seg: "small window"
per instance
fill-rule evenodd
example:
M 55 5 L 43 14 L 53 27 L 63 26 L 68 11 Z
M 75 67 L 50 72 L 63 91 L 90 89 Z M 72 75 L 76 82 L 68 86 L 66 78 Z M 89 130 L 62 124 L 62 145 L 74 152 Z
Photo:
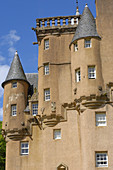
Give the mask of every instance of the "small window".
M 74 45 L 74 51 L 78 51 L 78 44 L 77 41 Z
M 45 89 L 44 92 L 44 99 L 45 101 L 49 101 L 50 99 L 50 89 Z
M 13 82 L 12 84 L 12 88 L 17 88 L 17 82 Z
M 96 126 L 106 126 L 107 125 L 106 118 L 106 113 L 97 113 L 95 114 L 96 118 Z
M 80 69 L 76 69 L 78 70 L 75 70 L 76 80 L 76 82 L 79 82 L 81 79 L 81 74 Z
M 49 73 L 49 64 L 44 64 L 44 75 L 48 75 Z
M 107 152 L 98 152 L 100 153 L 96 153 L 96 167 L 108 167 L 108 157 Z
M 61 129 L 54 129 L 53 132 L 53 138 L 56 139 L 61 139 Z
M 66 165 L 62 164 L 60 164 L 57 168 L 57 170 L 68 170 L 68 167 Z
M 17 112 L 17 108 L 16 105 L 11 105 L 11 114 L 12 116 L 16 116 Z
M 33 103 L 32 106 L 32 112 L 33 116 L 36 116 L 38 113 L 38 103 Z
M 96 79 L 96 71 L 95 66 L 88 66 L 88 78 L 91 79 Z
M 65 170 L 67 169 L 63 166 L 62 166 L 58 168 L 56 169 L 58 170 Z
M 91 48 L 91 39 L 85 39 L 85 48 Z
M 44 41 L 44 49 L 47 50 L 49 49 L 49 39 L 48 39 Z
M 21 142 L 21 155 L 28 155 L 29 153 L 29 143 L 27 142 Z

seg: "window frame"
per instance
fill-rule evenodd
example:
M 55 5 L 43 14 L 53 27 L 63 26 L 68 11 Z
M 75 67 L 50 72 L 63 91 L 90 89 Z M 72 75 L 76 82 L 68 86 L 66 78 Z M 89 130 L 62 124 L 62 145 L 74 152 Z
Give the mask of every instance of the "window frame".
M 78 51 L 78 42 L 77 42 L 75 43 L 74 44 L 74 51 Z
M 53 129 L 53 139 L 56 140 L 60 140 L 61 138 L 61 129 Z M 60 134 L 56 134 L 56 132 L 60 132 Z M 59 136 L 56 136 L 57 135 Z
M 38 103 L 32 103 L 32 115 L 34 116 L 38 115 Z M 36 106 L 37 105 L 37 107 L 33 107 Z
M 75 70 L 75 80 L 77 83 L 81 81 L 81 73 L 80 68 L 79 68 Z
M 44 42 L 44 50 L 48 50 L 49 48 L 49 39 L 45 39 Z
M 50 72 L 50 68 L 49 63 L 45 63 L 44 66 L 44 75 L 49 75 Z
M 95 161 L 96 167 L 100 167 L 98 168 L 103 167 L 108 167 L 108 153 L 107 151 L 104 151 L 100 152 L 95 152 Z M 100 160 L 97 159 L 97 155 L 99 155 L 100 153 L 101 157 L 99 158 Z M 107 155 L 104 157 L 106 157 L 103 161 L 103 155 Z M 104 166 L 103 163 L 102 162 L 107 162 Z M 100 162 L 103 164 L 99 165 L 98 163 L 99 162 Z
M 106 112 L 95 112 L 95 123 L 96 127 L 103 127 L 107 126 L 107 123 Z M 100 116 L 103 115 L 102 120 L 100 120 L 102 119 L 98 120 L 99 117 L 97 116 Z M 103 116 L 104 117 L 105 119 L 104 121 Z M 105 115 L 105 117 L 104 116 Z
M 17 88 L 17 82 L 12 82 L 12 88 Z
M 88 79 L 96 79 L 96 66 L 94 65 L 90 66 L 88 66 Z M 93 69 L 95 70 L 90 70 Z M 94 76 L 93 77 L 93 75 L 94 75 Z
M 20 153 L 22 156 L 25 155 L 29 155 L 29 146 L 29 142 L 27 141 L 23 141 L 21 142 L 20 143 Z M 24 145 L 27 144 L 28 146 L 26 147 L 24 146 L 23 148 L 22 145 L 23 143 Z M 28 152 L 24 152 L 26 153 L 22 152 L 22 150 L 28 150 Z
M 84 47 L 87 48 L 91 48 L 92 46 L 91 38 L 88 38 L 84 40 Z
M 12 104 L 11 107 L 11 116 L 17 116 L 17 105 L 16 104 Z
M 44 89 L 44 101 L 50 101 L 50 88 L 46 88 L 48 89 Z M 49 92 L 48 94 L 46 93 Z

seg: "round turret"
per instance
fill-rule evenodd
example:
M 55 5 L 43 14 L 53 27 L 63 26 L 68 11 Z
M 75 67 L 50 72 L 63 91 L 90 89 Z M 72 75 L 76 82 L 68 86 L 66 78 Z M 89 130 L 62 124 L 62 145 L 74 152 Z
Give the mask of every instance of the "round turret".
M 96 25 L 95 20 L 91 12 L 86 3 L 86 5 L 80 20 L 74 36 L 70 45 L 71 49 L 71 62 L 72 78 L 73 82 L 72 87 L 73 100 L 78 99 L 79 99 L 84 96 L 96 95 L 100 95 L 100 93 L 99 88 L 103 89 L 103 82 L 101 68 L 100 49 L 100 41 L 101 39 L 96 30 Z
M 23 113 L 27 103 L 27 99 L 29 83 L 26 78 L 17 52 L 16 52 L 10 68 L 6 79 L 2 84 L 2 87 L 4 87 L 4 93 L 3 112 L 3 129 L 5 130 L 8 137 L 15 140 L 16 137 L 18 139 L 20 136 L 19 132 L 21 131 L 23 127 L 24 117 L 24 113 Z

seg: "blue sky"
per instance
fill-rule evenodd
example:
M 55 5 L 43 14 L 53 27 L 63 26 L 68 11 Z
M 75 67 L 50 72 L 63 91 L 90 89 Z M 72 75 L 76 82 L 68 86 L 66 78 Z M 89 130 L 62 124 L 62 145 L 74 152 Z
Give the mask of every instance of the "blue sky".
M 1 24 L 0 31 L 0 85 L 5 79 L 7 74 L 12 60 L 14 56 L 15 51 L 17 50 L 24 69 L 25 73 L 28 73 L 37 72 L 38 54 L 38 47 L 37 45 L 33 46 L 31 42 L 36 42 L 36 38 L 35 33 L 31 28 L 36 26 L 36 18 L 50 17 L 55 16 L 63 16 L 74 15 L 76 10 L 76 0 L 55 0 L 57 1 L 49 0 L 18 0 L 20 1 L 12 0 L 8 0 L 4 1 L 1 1 L 0 8 L 0 26 Z M 95 17 L 96 17 L 95 6 L 95 0 L 78 0 L 79 2 L 79 10 L 82 15 L 83 10 L 85 6 L 85 3 L 88 3 L 88 5 L 94 16 Z M 0 89 L 0 120 L 2 120 L 2 115 L 3 95 L 3 90 L 1 86 Z

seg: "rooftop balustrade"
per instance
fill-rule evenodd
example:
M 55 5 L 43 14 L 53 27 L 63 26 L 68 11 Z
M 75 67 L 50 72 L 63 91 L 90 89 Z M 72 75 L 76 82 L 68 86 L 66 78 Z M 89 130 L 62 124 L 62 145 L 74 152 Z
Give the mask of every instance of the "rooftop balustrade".
M 77 15 L 74 15 L 70 16 L 61 16 L 55 17 L 41 18 L 36 19 L 36 28 L 39 29 L 43 29 L 53 27 L 66 27 L 73 26 L 77 25 L 80 18 L 80 15 L 76 16 Z
M 74 34 L 80 18 L 80 15 L 73 15 L 69 16 L 61 16 L 55 17 L 41 18 L 37 18 L 36 21 L 36 28 L 33 28 L 31 29 L 35 31 L 37 36 L 37 41 L 39 42 L 33 42 L 33 44 L 40 44 L 40 43 L 43 38 L 44 37 L 48 35 L 58 35 L 66 33 Z

